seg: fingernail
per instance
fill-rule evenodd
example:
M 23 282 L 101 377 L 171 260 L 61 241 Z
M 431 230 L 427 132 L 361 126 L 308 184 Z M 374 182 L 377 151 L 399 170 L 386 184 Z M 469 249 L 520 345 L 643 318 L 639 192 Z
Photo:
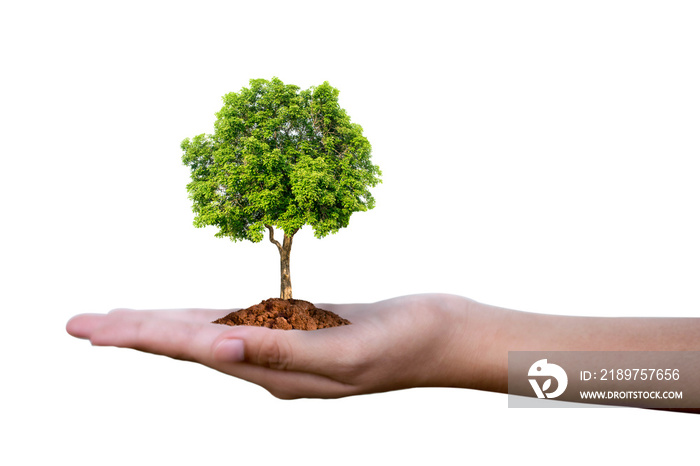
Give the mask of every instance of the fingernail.
M 242 340 L 234 339 L 227 339 L 218 344 L 215 349 L 215 355 L 217 359 L 230 362 L 239 362 L 244 360 L 244 343 Z

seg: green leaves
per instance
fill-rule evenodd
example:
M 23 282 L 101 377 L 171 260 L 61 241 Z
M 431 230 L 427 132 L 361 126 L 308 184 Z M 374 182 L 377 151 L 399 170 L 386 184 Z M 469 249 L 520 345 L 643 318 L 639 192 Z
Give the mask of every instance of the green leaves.
M 199 135 L 181 142 L 183 163 L 191 169 L 191 181 L 187 186 L 195 215 L 194 226 L 214 225 L 220 227 L 217 236 L 238 240 L 261 241 L 266 225 L 272 225 L 291 235 L 305 225 L 310 225 L 319 238 L 347 226 L 352 213 L 374 208 L 374 200 L 368 189 L 379 184 L 380 169 L 371 163 L 371 147 L 360 126 L 353 123 L 338 102 L 339 91 L 326 83 L 303 91 L 274 77 L 272 81 L 252 79 L 248 88 L 223 96 L 223 106 L 217 114 L 213 135 Z

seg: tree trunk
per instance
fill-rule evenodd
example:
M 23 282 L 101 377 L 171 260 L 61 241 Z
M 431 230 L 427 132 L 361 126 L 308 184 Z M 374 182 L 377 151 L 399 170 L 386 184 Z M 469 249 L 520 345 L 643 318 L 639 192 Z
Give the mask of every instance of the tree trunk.
M 292 244 L 292 236 L 287 236 L 285 233 L 282 248 L 280 248 L 281 270 L 281 278 L 280 299 L 292 299 L 292 289 L 290 273 L 290 256 Z
M 265 225 L 269 232 L 269 238 L 272 243 L 276 245 L 280 254 L 280 267 L 281 276 L 280 299 L 292 299 L 292 291 L 290 271 L 290 257 L 293 235 L 297 232 L 295 231 L 290 235 L 284 234 L 284 238 L 282 244 L 275 240 L 274 235 L 274 231 L 273 226 Z

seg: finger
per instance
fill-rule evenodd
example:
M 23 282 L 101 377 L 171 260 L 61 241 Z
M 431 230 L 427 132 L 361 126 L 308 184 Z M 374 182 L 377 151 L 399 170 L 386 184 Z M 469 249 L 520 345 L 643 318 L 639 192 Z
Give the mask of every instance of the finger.
M 186 321 L 192 322 L 209 323 L 239 309 L 211 309 L 189 308 L 187 309 L 174 309 L 152 310 L 142 310 L 118 309 L 110 311 L 110 314 L 124 314 L 128 315 L 137 313 L 145 317 L 152 318 L 157 318 Z
M 227 310 L 223 309 L 184 309 L 162 310 L 153 310 L 139 311 L 127 309 L 116 309 L 109 312 L 109 315 L 114 316 L 135 317 L 153 319 L 165 319 L 176 320 L 185 322 L 208 323 L 225 316 L 237 309 L 231 309 Z M 105 314 L 81 314 L 73 317 L 66 323 L 66 331 L 71 335 L 77 338 L 88 339 L 91 331 L 99 324 L 104 323 Z
M 85 339 L 89 339 L 90 334 L 103 322 L 104 314 L 81 314 L 73 317 L 66 323 L 66 331 L 71 335 L 77 338 Z
M 83 321 L 76 319 L 76 327 L 80 326 L 80 331 L 96 346 L 114 346 L 134 349 L 184 360 L 201 362 L 208 365 L 212 359 L 212 342 L 227 328 L 208 323 L 195 323 L 178 320 L 157 319 L 138 313 L 119 313 L 100 316 L 96 315 L 87 316 Z M 229 352 L 229 360 L 243 360 L 243 350 L 241 342 L 238 357 Z

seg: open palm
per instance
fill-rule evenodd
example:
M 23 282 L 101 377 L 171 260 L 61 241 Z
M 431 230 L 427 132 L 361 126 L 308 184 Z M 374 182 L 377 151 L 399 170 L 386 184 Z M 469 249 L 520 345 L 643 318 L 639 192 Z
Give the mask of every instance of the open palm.
M 191 309 L 146 311 L 116 310 L 106 314 L 85 314 L 76 316 L 67 323 L 67 331 L 73 336 L 90 340 L 93 345 L 124 347 L 199 363 L 233 376 L 258 384 L 279 398 L 318 397 L 336 397 L 419 386 L 444 385 L 445 370 L 439 366 L 456 332 L 449 303 L 459 298 L 442 295 L 417 295 L 391 299 L 372 304 L 319 304 L 318 307 L 332 311 L 350 320 L 352 325 L 310 331 L 294 330 L 279 330 L 245 326 L 231 327 L 209 323 L 231 310 Z

